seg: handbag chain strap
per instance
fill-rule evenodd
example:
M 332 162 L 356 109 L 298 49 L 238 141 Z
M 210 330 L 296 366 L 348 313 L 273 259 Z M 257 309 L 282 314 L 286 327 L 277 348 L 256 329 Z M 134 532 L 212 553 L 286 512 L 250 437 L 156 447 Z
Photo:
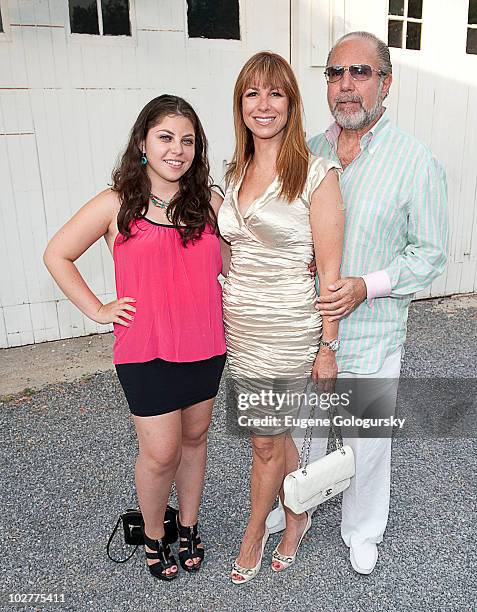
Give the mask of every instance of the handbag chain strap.
M 313 424 L 310 422 L 307 427 L 305 434 L 301 451 L 299 467 L 305 476 L 307 473 L 306 467 L 307 468 L 309 461 L 312 437 Z M 330 407 L 328 411 L 330 422 L 330 427 L 334 441 L 335 449 L 340 451 L 343 455 L 346 454 L 343 446 L 343 442 L 340 428 L 334 422 L 335 410 Z M 314 420 L 315 405 L 313 404 L 310 411 L 309 422 Z

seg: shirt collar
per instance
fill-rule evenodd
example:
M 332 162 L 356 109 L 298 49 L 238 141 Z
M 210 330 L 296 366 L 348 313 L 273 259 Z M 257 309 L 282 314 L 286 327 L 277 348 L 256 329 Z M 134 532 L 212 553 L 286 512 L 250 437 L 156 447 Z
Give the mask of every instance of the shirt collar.
M 361 151 L 367 148 L 370 153 L 373 153 L 382 137 L 389 128 L 391 123 L 385 108 L 385 110 L 380 118 L 373 127 L 362 136 L 360 141 Z M 336 152 L 337 150 L 338 139 L 342 129 L 335 121 L 325 132 L 325 137 Z

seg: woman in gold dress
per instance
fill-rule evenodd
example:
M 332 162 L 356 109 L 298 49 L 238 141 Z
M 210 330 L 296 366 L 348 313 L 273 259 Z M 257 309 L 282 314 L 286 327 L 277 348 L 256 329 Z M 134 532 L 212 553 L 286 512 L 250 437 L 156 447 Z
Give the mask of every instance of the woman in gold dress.
M 315 284 L 308 267 L 315 253 L 321 295 L 328 294 L 327 287 L 339 278 L 343 235 L 344 217 L 336 164 L 329 160 L 312 156 L 307 147 L 303 131 L 301 95 L 291 67 L 280 55 L 262 51 L 249 59 L 239 74 L 234 91 L 235 154 L 226 175 L 227 191 L 218 216 L 221 235 L 231 246 L 230 268 L 224 285 L 223 302 L 229 365 L 232 378 L 242 392 L 257 392 L 260 387 L 303 392 L 310 376 L 314 379 L 335 379 L 337 372 L 335 353 L 327 346 L 320 346 L 320 340 L 333 341 L 338 337 L 338 323 L 322 320 L 315 307 L 317 300 Z M 265 520 L 280 490 L 285 475 L 298 467 L 298 455 L 288 428 L 281 422 L 268 428 L 260 419 L 251 429 L 252 437 L 251 512 L 238 557 L 234 563 L 231 578 L 235 584 L 245 583 L 258 573 L 268 535 Z M 300 542 L 310 525 L 310 517 L 305 513 L 298 516 L 286 508 L 287 525 L 283 538 L 273 553 L 272 569 L 279 572 L 292 564 Z M 254 408 L 254 416 L 277 412 L 267 401 Z

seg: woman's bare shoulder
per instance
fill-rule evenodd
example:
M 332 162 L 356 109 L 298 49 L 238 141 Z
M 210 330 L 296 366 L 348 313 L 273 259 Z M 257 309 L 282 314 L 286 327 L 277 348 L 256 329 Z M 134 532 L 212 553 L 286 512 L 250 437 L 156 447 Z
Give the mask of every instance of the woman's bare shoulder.
M 119 193 L 110 187 L 108 187 L 102 191 L 97 194 L 90 202 L 98 206 L 111 209 L 112 212 L 118 212 L 121 205 Z

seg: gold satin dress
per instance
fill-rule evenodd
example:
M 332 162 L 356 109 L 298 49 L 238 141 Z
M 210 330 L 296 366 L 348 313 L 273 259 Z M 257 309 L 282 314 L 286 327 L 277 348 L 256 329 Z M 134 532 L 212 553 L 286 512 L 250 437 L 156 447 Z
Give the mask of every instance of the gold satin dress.
M 280 185 L 278 176 L 262 195 L 251 204 L 243 216 L 238 209 L 238 197 L 241 181 L 229 187 L 218 215 L 219 226 L 222 237 L 231 244 L 231 259 L 229 272 L 223 286 L 223 305 L 229 369 L 237 393 L 258 393 L 262 389 L 272 389 L 277 393 L 287 390 L 301 394 L 306 387 L 318 348 L 322 326 L 321 317 L 315 308 L 317 300 L 314 278 L 310 274 L 308 266 L 315 254 L 309 217 L 311 196 L 330 169 L 340 167 L 328 159 L 311 156 L 306 184 L 302 196 L 291 202 L 279 197 Z M 263 404 L 249 409 L 248 414 L 261 417 L 278 415 L 276 405 Z M 288 429 L 281 423 L 264 427 L 264 423 L 249 428 L 255 433 L 274 435 Z M 296 412 L 296 402 L 288 403 L 288 414 Z M 282 406 L 281 415 L 286 413 Z

